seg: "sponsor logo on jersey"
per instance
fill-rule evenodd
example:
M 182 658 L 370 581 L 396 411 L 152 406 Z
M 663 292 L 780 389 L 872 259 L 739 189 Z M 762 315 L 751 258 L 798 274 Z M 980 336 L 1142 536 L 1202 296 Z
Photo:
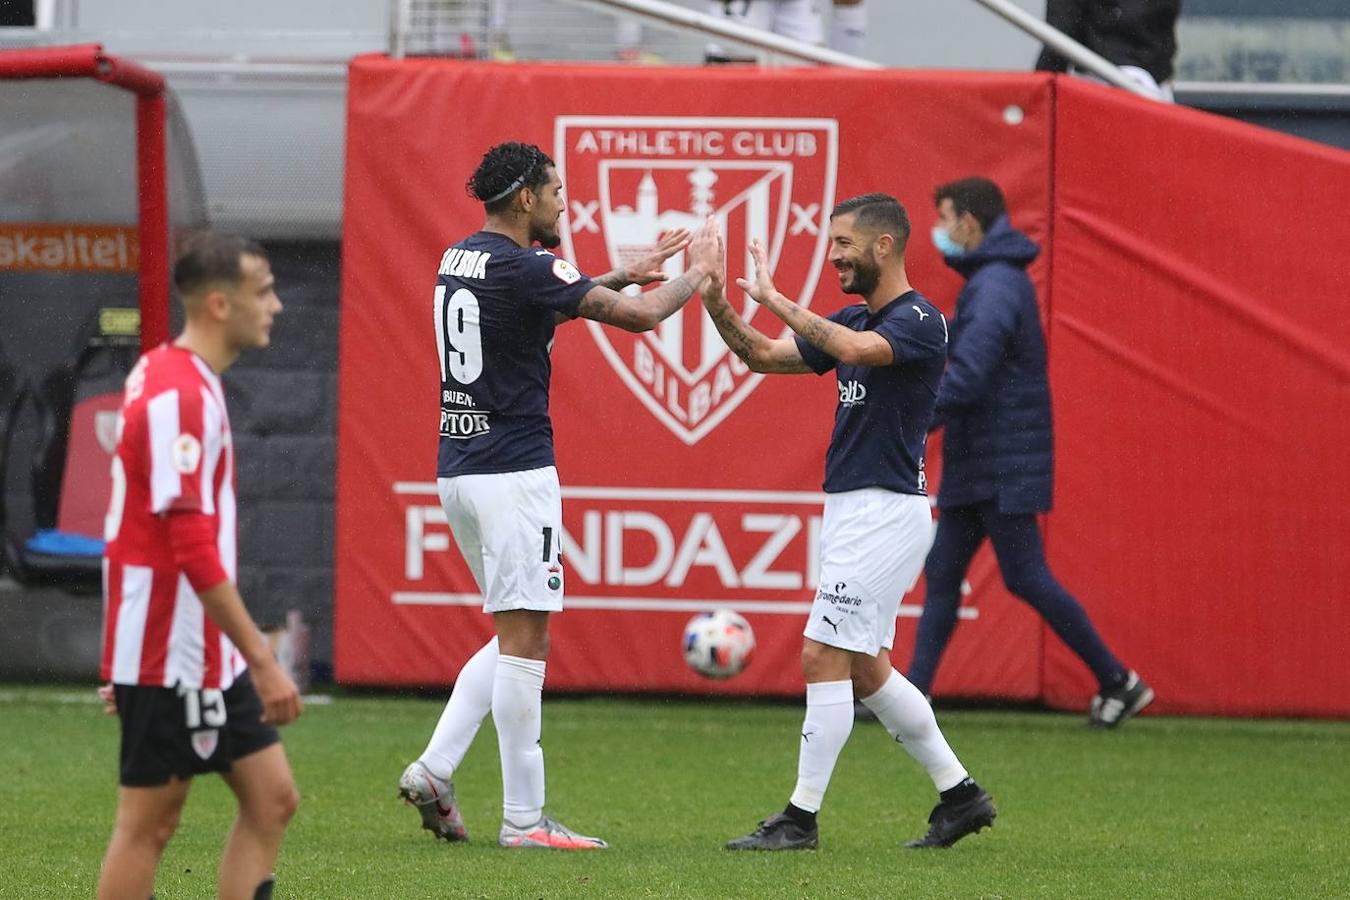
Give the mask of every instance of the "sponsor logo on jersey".
M 491 425 L 488 413 L 442 408 L 440 419 L 440 436 L 453 439 L 465 439 L 490 433 Z
M 838 381 L 839 404 L 846 407 L 858 406 L 864 404 L 867 393 L 865 385 L 857 380 Z
M 573 284 L 580 280 L 582 276 L 580 271 L 576 267 L 566 260 L 558 258 L 554 260 L 552 267 L 553 275 L 561 281 L 567 284 Z
M 754 271 L 746 249 L 754 238 L 766 247 L 778 288 L 806 307 L 811 301 L 828 248 L 827 219 L 835 200 L 838 122 L 830 119 L 700 117 L 613 117 L 561 116 L 555 119 L 555 158 L 570 200 L 561 231 L 565 253 L 587 272 L 628 266 L 646 255 L 668 229 L 696 228 L 710 215 L 718 219 L 729 249 L 728 274 L 731 278 Z M 633 335 L 587 322 L 590 333 L 616 374 L 657 420 L 688 445 L 696 444 L 729 416 L 763 380 L 727 349 L 700 303 L 694 301 L 647 334 Z M 732 283 L 728 299 L 742 316 L 774 337 L 788 333 L 782 323 L 765 312 Z M 665 272 L 673 278 L 686 268 L 683 253 L 666 261 Z
M 202 455 L 202 447 L 200 441 L 192 434 L 182 433 L 174 441 L 171 448 L 171 458 L 174 468 L 183 475 L 190 475 L 197 471 Z
M 862 600 L 860 596 L 850 595 L 847 591 L 846 585 L 836 584 L 832 590 L 822 586 L 817 592 L 817 598 L 828 602 L 833 606 L 851 612 L 853 608 L 862 606 Z

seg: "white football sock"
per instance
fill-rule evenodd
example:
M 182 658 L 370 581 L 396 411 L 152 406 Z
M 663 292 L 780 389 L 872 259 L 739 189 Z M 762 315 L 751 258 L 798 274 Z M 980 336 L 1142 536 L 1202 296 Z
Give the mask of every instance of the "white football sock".
M 875 693 L 862 699 L 862 703 L 875 714 L 891 736 L 927 771 L 939 792 L 952 788 L 961 782 L 968 774 L 951 749 L 940 730 L 931 706 L 922 693 L 893 668 L 890 676 L 882 688 Z
M 807 684 L 807 711 L 803 725 L 799 756 L 798 779 L 790 801 L 794 806 L 813 813 L 819 811 L 837 759 L 851 732 L 854 719 L 852 681 L 838 681 Z
M 851 6 L 834 6 L 831 11 L 831 19 L 829 43 L 830 48 L 840 52 L 860 57 L 864 54 L 867 30 L 867 14 L 865 2 Z
M 484 719 L 491 710 L 493 685 L 498 657 L 498 640 L 495 636 L 465 663 L 455 681 L 454 688 L 420 761 L 436 777 L 449 781 L 465 755 Z
M 540 820 L 545 799 L 545 777 L 543 752 L 539 742 L 541 733 L 541 694 L 545 676 L 545 661 L 501 655 L 498 658 L 492 692 L 492 711 L 498 738 L 503 780 L 503 818 L 511 825 L 524 828 Z

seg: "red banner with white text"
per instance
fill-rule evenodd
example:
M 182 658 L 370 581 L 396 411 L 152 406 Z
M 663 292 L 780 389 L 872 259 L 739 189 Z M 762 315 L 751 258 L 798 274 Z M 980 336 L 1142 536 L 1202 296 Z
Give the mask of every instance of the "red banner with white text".
M 843 197 L 881 190 L 902 198 L 914 222 L 908 272 L 915 284 L 949 312 L 959 283 L 928 242 L 934 185 L 977 171 L 991 174 L 1007 188 L 1020 225 L 1044 242 L 1049 220 L 1050 81 L 1042 76 L 1012 76 L 500 65 L 363 58 L 350 76 L 341 349 L 336 638 L 337 676 L 345 683 L 445 684 L 492 631 L 472 579 L 454 547 L 434 490 L 437 372 L 430 310 L 437 263 L 447 246 L 482 225 L 482 207 L 467 196 L 463 184 L 487 148 L 506 139 L 534 142 L 555 158 L 567 198 L 561 253 L 592 275 L 612 269 L 666 228 L 689 224 L 714 211 L 727 225 L 730 274 L 746 272 L 750 238 L 767 246 L 780 288 L 814 310 L 827 314 L 848 302 L 825 259 L 828 212 Z M 641 337 L 580 320 L 560 327 L 553 350 L 552 415 L 564 506 L 565 613 L 554 618 L 549 688 L 789 694 L 801 691 L 800 635 L 815 587 L 824 459 L 837 395 L 831 377 L 755 375 L 727 352 L 696 300 L 656 330 Z M 938 690 L 1026 698 L 1037 697 L 1041 636 L 1035 617 L 1004 593 L 989 559 L 980 559 Z M 680 634 L 692 614 L 717 607 L 734 607 L 753 625 L 759 645 L 748 671 L 723 683 L 693 675 L 681 659 Z M 906 664 L 921 594 L 910 594 L 902 608 L 896 663 Z M 759 312 L 752 324 L 778 336 L 783 326 Z
M 1350 244 L 1345 217 L 1314 212 L 1350 190 L 1350 155 L 1070 79 L 1038 75 L 507 65 L 368 57 L 351 67 L 342 298 L 335 659 L 340 681 L 356 684 L 447 684 L 492 630 L 434 493 L 437 372 L 431 311 L 435 268 L 445 248 L 483 222 L 463 184 L 488 146 L 511 139 L 537 143 L 557 161 L 567 199 L 561 252 L 593 275 L 617 266 L 661 230 L 714 212 L 727 224 L 730 275 L 747 269 L 743 246 L 756 236 L 768 246 L 780 288 L 822 314 L 848 303 L 824 257 L 827 213 L 838 200 L 872 190 L 898 195 L 914 223 L 906 261 L 911 281 L 949 315 L 961 283 L 929 243 L 935 184 L 979 173 L 1006 189 L 1014 223 L 1045 249 L 1030 271 L 1046 312 L 1056 433 L 1056 508 L 1045 520 L 1050 564 L 1119 656 L 1156 687 L 1156 712 L 1350 715 L 1350 675 L 1339 656 L 1350 623 L 1350 471 L 1340 460 L 1350 440 L 1350 272 L 1339 249 Z M 696 302 L 649 335 L 635 336 L 582 321 L 560 326 L 553 350 L 552 416 L 564 500 L 566 611 L 554 619 L 549 689 L 798 694 L 800 633 L 813 594 L 824 460 L 836 397 L 831 377 L 752 375 L 725 351 Z M 1002 584 L 987 546 L 971 566 L 961 620 L 934 685 L 937 695 L 1032 699 L 1081 710 L 1094 689 L 1087 671 Z M 723 683 L 702 679 L 684 666 L 678 638 L 690 615 L 725 605 L 748 617 L 760 645 L 748 671 Z M 908 666 L 923 582 L 903 601 L 893 661 Z M 782 326 L 734 294 L 757 327 L 778 335 Z M 929 448 L 930 485 L 941 477 L 937 439 Z
M 1350 154 L 1183 108 L 1146 102 L 1088 83 L 1067 79 L 1057 83 L 1055 220 L 1050 358 L 1056 417 L 1057 491 L 1047 537 L 1051 565 L 1080 598 L 1116 654 L 1145 674 L 1165 711 L 1228 714 L 1350 715 L 1350 670 L 1343 653 L 1350 631 L 1350 317 L 1350 218 L 1313 212 L 1350 196 Z M 1080 708 L 1096 688 L 1080 663 L 1054 639 L 1046 641 L 1044 697 L 1053 704 Z

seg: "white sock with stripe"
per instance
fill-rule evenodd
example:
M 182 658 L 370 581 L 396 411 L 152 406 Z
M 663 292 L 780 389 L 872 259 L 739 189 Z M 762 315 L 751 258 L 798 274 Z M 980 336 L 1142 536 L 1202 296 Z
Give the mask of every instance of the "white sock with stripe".
M 790 800 L 795 807 L 814 813 L 819 811 L 840 752 L 850 736 L 854 720 L 852 681 L 841 681 L 812 683 L 807 685 L 807 710 L 803 725 L 799 756 L 798 779 Z
M 545 661 L 500 655 L 497 662 L 492 692 L 492 711 L 498 738 L 503 780 L 503 819 L 519 829 L 534 824 L 541 818 L 545 797 L 545 776 L 543 752 L 540 745 L 541 725 L 541 696 L 545 675 Z
M 449 781 L 462 760 L 492 706 L 493 687 L 498 657 L 498 638 L 494 636 L 465 663 L 456 679 L 452 693 L 433 732 L 427 747 L 419 759 L 434 776 Z
M 968 773 L 949 746 L 938 725 L 931 706 L 923 694 L 893 668 L 890 676 L 882 688 L 875 693 L 862 699 L 862 703 L 875 714 L 891 736 L 926 770 L 939 792 L 952 788 L 965 779 Z

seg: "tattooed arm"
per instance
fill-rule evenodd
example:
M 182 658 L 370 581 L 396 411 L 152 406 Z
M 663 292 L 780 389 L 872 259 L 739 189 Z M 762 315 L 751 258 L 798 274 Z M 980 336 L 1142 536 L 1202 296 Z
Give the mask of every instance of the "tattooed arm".
M 620 268 L 612 270 L 602 275 L 592 278 L 594 284 L 607 288 L 613 291 L 619 291 L 633 283 L 628 277 L 627 269 Z
M 762 246 L 756 241 L 750 246 L 756 269 L 754 281 L 738 279 L 739 285 L 803 339 L 847 365 L 874 366 L 890 366 L 894 360 L 894 352 L 888 340 L 873 331 L 854 331 L 813 313 L 792 301 L 776 289 L 768 270 L 767 258 Z
M 717 220 L 710 217 L 691 239 L 678 233 L 664 237 L 653 255 L 638 265 L 650 263 L 647 273 L 652 281 L 665 276 L 654 269 L 665 259 L 687 245 L 690 266 L 683 274 L 642 295 L 631 297 L 612 289 L 600 281 L 583 297 L 577 311 L 578 316 L 613 325 L 632 332 L 643 332 L 651 329 L 685 304 L 712 272 L 722 270 L 722 255 Z
M 612 325 L 637 334 L 650 330 L 685 304 L 707 277 L 707 270 L 696 263 L 685 273 L 653 290 L 635 297 L 614 290 L 599 283 L 584 295 L 577 310 L 578 316 Z
M 805 374 L 813 372 L 803 360 L 794 340 L 790 338 L 771 339 L 742 320 L 726 299 L 721 279 L 714 277 L 706 281 L 701 294 L 703 303 L 728 348 L 747 364 L 752 371 L 766 373 Z
M 871 331 L 854 331 L 813 313 L 792 301 L 779 292 L 775 291 L 759 302 L 804 339 L 847 365 L 872 366 L 890 366 L 894 360 L 894 352 L 891 345 L 883 336 Z

